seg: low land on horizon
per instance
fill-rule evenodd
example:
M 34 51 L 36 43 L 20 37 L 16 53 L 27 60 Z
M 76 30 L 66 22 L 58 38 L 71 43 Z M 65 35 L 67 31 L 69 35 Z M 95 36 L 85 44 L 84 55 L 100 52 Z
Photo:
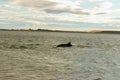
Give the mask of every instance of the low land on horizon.
M 120 31 L 119 31 L 115 30 L 117 31 L 113 30 L 97 30 L 83 31 L 71 31 L 61 30 L 57 30 L 43 29 L 0 29 L 0 31 L 40 31 L 53 32 L 65 32 L 78 33 L 105 33 L 118 34 L 120 33 Z

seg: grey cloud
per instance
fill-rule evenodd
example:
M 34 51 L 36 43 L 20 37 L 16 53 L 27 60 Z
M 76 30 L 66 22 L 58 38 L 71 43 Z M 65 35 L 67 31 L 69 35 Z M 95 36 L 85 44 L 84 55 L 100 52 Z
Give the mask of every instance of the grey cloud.
M 55 7 L 51 8 L 44 9 L 45 12 L 50 13 L 57 14 L 62 13 L 69 12 L 70 8 L 58 8 L 60 7 L 54 8 Z
M 46 9 L 44 10 L 45 12 L 54 14 L 65 13 L 78 14 L 89 15 L 90 13 L 90 11 L 84 11 L 84 9 L 79 8 L 81 9 L 72 9 L 68 7 L 66 8 L 62 8 L 58 9 L 52 8 L 54 9 Z
M 60 3 L 55 2 L 48 0 L 1 0 L 4 1 L 10 1 L 14 3 L 15 4 L 26 7 L 31 8 L 35 8 L 36 9 L 46 11 L 44 12 L 53 14 L 66 13 L 79 14 L 83 14 L 88 15 L 91 13 L 87 12 L 84 11 L 80 9 L 82 8 L 75 9 L 72 9 L 72 8 L 68 6 L 64 7 L 60 7 L 59 5 Z
M 59 6 L 61 3 L 56 2 L 48 0 L 0 0 L 1 1 L 10 1 L 15 4 L 26 7 L 30 8 L 34 8 L 39 10 L 37 11 L 41 11 L 41 10 L 46 12 L 47 13 L 55 14 L 64 13 L 79 14 L 87 15 L 91 14 L 91 10 L 87 10 L 86 12 L 86 9 L 81 8 L 79 4 L 79 8 L 72 8 L 68 6 L 64 7 Z M 99 12 L 101 13 L 97 13 L 96 15 L 101 15 L 105 13 Z
M 48 13 L 56 14 L 61 13 L 68 12 L 64 9 L 59 10 L 53 9 L 45 9 L 44 11 Z
M 90 11 L 86 11 L 85 9 L 73 9 L 75 10 L 71 9 L 70 12 L 71 13 L 76 14 L 80 14 L 89 15 L 90 13 Z
M 106 12 L 100 12 L 98 13 L 94 14 L 96 15 L 104 15 L 108 13 Z
M 120 20 L 120 17 L 116 18 L 113 18 L 119 20 Z

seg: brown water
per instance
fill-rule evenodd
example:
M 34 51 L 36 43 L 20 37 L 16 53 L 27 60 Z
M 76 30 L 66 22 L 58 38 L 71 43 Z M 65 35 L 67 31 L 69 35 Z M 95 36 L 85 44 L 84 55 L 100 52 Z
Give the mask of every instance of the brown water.
M 99 78 L 102 80 L 119 80 L 120 78 L 120 36 L 116 34 L 90 34 L 72 33 L 68 33 L 48 32 L 38 32 L 10 31 L 0 31 L 0 80 L 95 80 Z M 73 47 L 67 48 L 56 48 L 56 45 L 62 43 L 66 43 L 68 42 L 71 41 L 73 45 Z

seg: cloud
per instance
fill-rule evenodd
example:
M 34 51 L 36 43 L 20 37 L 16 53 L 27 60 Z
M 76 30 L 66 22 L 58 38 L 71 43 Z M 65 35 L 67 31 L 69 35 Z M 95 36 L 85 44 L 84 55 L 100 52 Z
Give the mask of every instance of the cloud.
M 0 22 L 0 24 L 9 24 L 6 22 Z
M 95 6 L 97 9 L 108 9 L 112 7 L 112 2 L 109 2 L 108 1 L 100 3 Z
M 60 4 L 56 5 L 60 7 L 65 7 L 76 8 L 80 8 L 82 6 L 80 6 L 83 0 L 75 1 L 74 2 L 70 0 L 49 0 Z
M 90 15 L 91 11 L 90 13 L 90 10 L 86 9 L 71 9 L 70 12 L 74 14 L 79 14 Z
M 105 0 L 89 0 L 87 1 L 94 2 L 100 2 Z
M 76 1 L 72 2 L 71 0 L 63 0 L 65 1 L 59 0 L 2 0 L 5 1 L 11 1 L 12 4 L 7 4 L 1 7 L 12 8 L 13 8 L 17 6 L 17 5 L 21 6 L 26 7 L 29 9 L 36 9 L 36 11 L 38 11 L 37 15 L 35 11 L 31 11 L 27 10 L 22 12 L 22 9 L 16 11 L 9 9 L 5 9 L 9 11 L 3 11 L 1 10 L 0 12 L 5 13 L 7 14 L 5 15 L 9 15 L 11 16 L 7 16 L 6 19 L 10 18 L 9 19 L 14 21 L 30 23 L 36 25 L 54 24 L 59 24 L 59 22 L 58 23 L 56 22 L 55 21 L 63 21 L 63 20 L 67 22 L 68 21 L 75 22 L 79 22 L 94 23 L 109 23 L 113 21 L 118 23 L 120 21 L 112 19 L 110 19 L 103 15 L 110 13 L 111 12 L 116 12 L 120 11 L 119 9 L 112 11 L 114 10 L 107 10 L 112 7 L 112 3 L 107 1 L 101 0 L 89 0 L 89 2 L 96 2 L 93 7 L 86 9 L 88 8 L 83 8 L 81 5 L 84 0 Z M 47 20 L 48 18 L 50 18 L 52 19 L 47 22 Z M 59 13 L 70 13 L 68 14 L 61 14 Z M 54 17 L 57 20 L 53 20 Z M 17 16 L 14 15 L 18 14 L 17 15 Z M 35 16 L 35 18 L 32 17 Z M 43 17 L 38 17 L 41 16 Z M 46 18 L 46 22 L 45 20 Z M 15 5 L 12 5 L 13 4 Z M 70 16 L 67 16 L 68 15 Z M 73 18 L 70 18 L 71 17 Z M 107 18 L 104 18 L 105 17 Z M 41 19 L 43 20 L 40 20 Z
M 81 6 L 81 5 L 84 0 L 76 1 L 72 2 L 74 1 L 68 0 L 63 0 L 65 1 L 57 0 L 1 0 L 4 1 L 10 1 L 14 4 L 21 6 L 27 7 L 27 8 L 32 10 L 33 9 L 37 9 L 37 11 L 43 11 L 47 13 L 55 14 L 66 13 L 75 14 L 90 15 L 90 14 L 101 15 L 108 13 L 109 12 L 105 10 L 111 7 L 112 7 L 112 3 L 107 1 L 99 0 L 89 0 L 89 2 L 94 2 L 98 1 L 96 2 L 100 1 L 100 3 L 95 4 L 93 8 L 94 9 L 86 9 L 82 7 Z M 6 7 L 11 7 L 9 6 L 3 6 Z
M 7 13 L 11 13 L 11 11 L 5 10 L 0 10 L 1 15 L 3 12 L 3 14 Z
M 109 1 L 99 0 L 90 0 L 92 5 L 93 5 L 93 8 L 91 10 L 91 14 L 94 15 L 102 15 L 111 14 L 113 12 L 109 10 L 113 5 L 113 3 Z
M 61 13 L 65 13 L 80 14 L 89 15 L 89 12 L 81 8 L 80 5 L 81 2 L 79 1 L 73 2 L 69 0 L 62 1 L 58 0 L 33 0 L 35 1 L 31 0 L 16 0 L 14 3 L 19 5 L 31 8 L 35 8 L 39 10 L 41 10 L 41 9 L 47 13 L 57 14 Z
M 1 1 L 10 1 L 10 2 L 15 0 L 0 0 Z
M 86 9 L 80 9 L 82 8 L 76 9 L 72 9 L 68 7 L 64 8 L 57 8 L 49 9 L 51 8 L 43 10 L 48 13 L 58 14 L 59 13 L 65 13 L 78 14 L 89 15 L 90 13 L 90 11 Z
M 42 9 L 43 7 L 43 9 L 48 8 L 54 6 L 56 6 L 58 3 L 47 0 L 15 0 L 14 4 L 18 4 L 18 5 L 27 7 L 34 8 Z
M 87 9 L 81 6 L 82 2 L 84 2 L 84 0 L 75 1 L 69 0 L 62 0 L 64 1 L 60 0 L 0 0 L 1 1 L 8 1 L 12 3 L 13 4 L 16 4 L 17 5 L 26 7 L 30 10 L 35 10 L 39 12 L 43 12 L 44 10 L 44 12 L 53 14 L 66 13 L 81 15 L 81 14 L 84 15 L 92 15 L 90 14 L 95 15 L 102 15 L 107 14 L 111 11 L 106 10 L 109 9 L 111 6 L 112 8 L 112 3 L 110 1 L 100 0 L 87 0 L 89 1 L 88 3 L 94 2 L 98 2 L 97 3 L 89 5 L 91 8 L 89 9 Z M 9 4 L 7 5 L 2 6 L 5 7 L 10 8 L 17 7 L 15 6 L 10 6 L 11 4 L 9 6 Z
M 80 5 L 82 1 L 82 0 L 81 1 L 77 1 L 73 2 L 70 0 L 66 0 L 62 1 L 58 0 L 11 0 L 12 3 L 15 4 L 29 8 L 36 9 L 39 11 L 41 11 L 41 10 L 46 12 L 47 13 L 57 14 L 62 13 L 67 13 L 76 14 L 80 14 L 89 15 L 89 12 L 83 9 L 83 7 L 82 9 Z M 9 0 L 4 0 L 7 1 L 11 1 Z M 8 7 L 7 5 L 6 7 Z
M 15 5 L 23 6 L 24 7 L 31 8 L 40 9 L 38 10 L 49 8 L 57 5 L 59 3 L 48 0 L 0 0 L 1 1 L 6 1 L 11 3 Z M 5 6 L 3 7 L 7 7 L 9 6 Z
M 49 8 L 43 10 L 48 13 L 52 13 L 57 14 L 58 13 L 69 12 L 70 10 L 70 8 L 65 7 L 67 8 L 54 7 L 56 8 L 51 8 L 53 9 Z
M 120 17 L 116 18 L 113 19 L 120 20 Z

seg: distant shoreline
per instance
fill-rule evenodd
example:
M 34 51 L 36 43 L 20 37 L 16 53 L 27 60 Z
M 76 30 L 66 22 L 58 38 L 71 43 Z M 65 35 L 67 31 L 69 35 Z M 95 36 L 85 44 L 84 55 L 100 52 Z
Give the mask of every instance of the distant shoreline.
M 0 31 L 26 31 L 39 32 L 58 32 L 71 33 L 87 33 L 89 32 L 77 31 L 68 31 L 56 30 L 48 30 L 44 29 L 38 30 L 14 30 L 4 29 L 0 29 Z
M 52 30 L 44 29 L 32 30 L 33 29 L 26 30 L 22 29 L 18 30 L 14 29 L 0 29 L 0 31 L 27 31 L 40 32 L 38 31 L 43 32 L 58 32 L 71 33 L 93 33 L 94 34 L 99 33 L 103 34 L 101 33 L 106 34 L 120 34 L 120 31 L 106 31 L 108 30 L 104 31 L 100 31 L 96 32 L 92 31 L 86 32 L 88 31 L 68 31 L 56 30 Z

